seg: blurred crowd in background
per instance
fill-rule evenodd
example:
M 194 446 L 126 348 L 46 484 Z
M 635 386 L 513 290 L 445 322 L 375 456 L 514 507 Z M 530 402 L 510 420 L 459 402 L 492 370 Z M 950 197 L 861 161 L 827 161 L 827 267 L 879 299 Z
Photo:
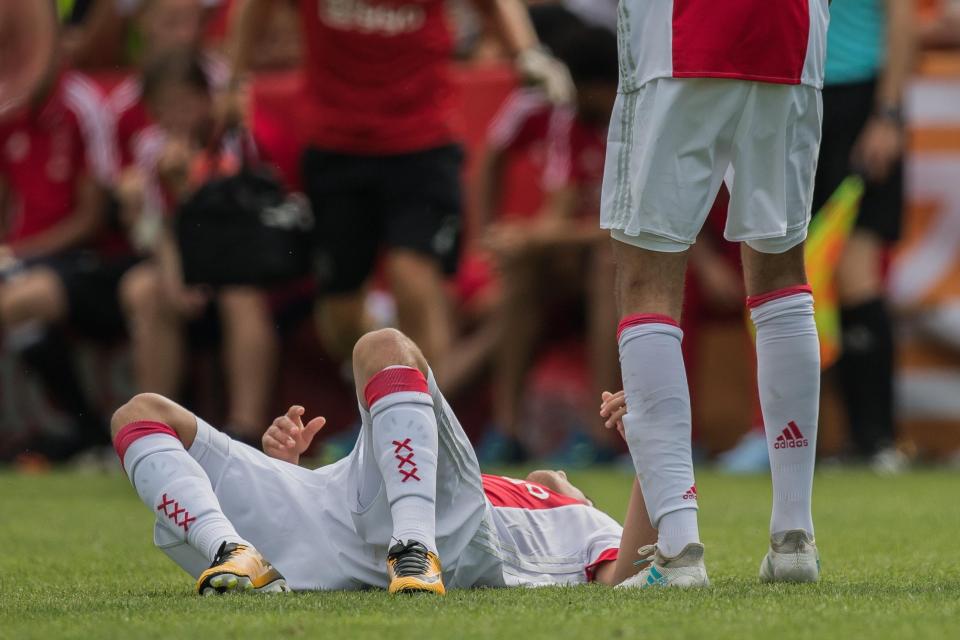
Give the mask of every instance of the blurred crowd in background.
M 520 81 L 497 34 L 466 0 L 449 1 L 465 153 L 462 230 L 442 293 L 425 290 L 415 268 L 383 259 L 349 300 L 327 285 L 323 274 L 346 268 L 320 259 L 278 265 L 268 282 L 238 275 L 246 260 L 220 252 L 231 237 L 190 234 L 235 202 L 207 185 L 223 185 L 224 177 L 248 170 L 249 183 L 289 225 L 287 236 L 263 240 L 263 247 L 285 246 L 311 225 L 301 166 L 307 117 L 298 106 L 304 48 L 298 0 L 280 0 L 251 55 L 243 122 L 223 131 L 220 95 L 227 89 L 232 11 L 242 0 L 56 0 L 60 28 L 40 91 L 28 108 L 0 113 L 0 460 L 30 468 L 81 458 L 108 445 L 110 410 L 135 392 L 156 392 L 177 399 L 241 440 L 256 443 L 272 418 L 295 402 L 330 419 L 315 454 L 334 457 L 353 444 L 356 413 L 349 358 L 358 328 L 397 326 L 415 336 L 486 464 L 518 463 L 537 457 L 565 467 L 617 462 L 625 449 L 599 418 L 600 391 L 620 389 L 610 241 L 597 225 L 607 126 L 618 83 L 616 0 L 528 1 L 540 40 L 568 69 L 578 92 L 575 102 L 557 105 L 540 89 Z M 821 454 L 894 473 L 917 461 L 960 462 L 960 56 L 960 1 L 834 0 L 829 46 L 824 131 L 816 210 L 852 172 L 863 174 L 867 185 L 859 219 L 835 268 L 841 353 L 826 372 Z M 699 450 L 729 472 L 762 471 L 766 465 L 737 247 L 723 240 L 727 193 L 723 189 L 692 256 L 683 329 Z M 0 12 L 0 55 L 10 64 L 28 33 L 12 31 Z M 329 255 L 350 262 L 361 249 L 347 246 Z M 360 239 L 367 230 L 359 217 L 343 221 Z

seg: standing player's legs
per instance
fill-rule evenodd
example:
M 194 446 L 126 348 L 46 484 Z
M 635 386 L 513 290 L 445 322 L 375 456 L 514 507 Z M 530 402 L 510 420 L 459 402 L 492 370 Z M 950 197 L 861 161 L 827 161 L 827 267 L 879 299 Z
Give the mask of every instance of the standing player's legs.
M 636 91 L 619 94 L 612 118 L 603 187 L 601 226 L 611 230 L 617 267 L 617 292 L 621 320 L 618 333 L 621 366 L 628 413 L 622 421 L 651 521 L 659 533 L 653 564 L 627 583 L 632 586 L 702 586 L 708 584 L 697 523 L 697 499 L 691 453 L 691 405 L 681 346 L 682 334 L 679 325 L 689 247 L 693 245 L 720 187 L 729 159 L 745 84 L 716 80 L 680 80 L 667 78 L 648 82 Z
M 819 562 L 813 537 L 811 502 L 819 407 L 820 361 L 811 290 L 806 281 L 803 246 L 809 220 L 822 115 L 819 91 L 808 86 L 756 85 L 750 88 L 742 113 L 732 160 L 735 172 L 726 238 L 743 242 L 742 255 L 749 310 L 756 329 L 757 379 L 771 467 L 774 497 L 771 524 L 771 548 L 761 567 L 761 579 L 768 581 L 816 581 L 819 576 Z
M 197 434 L 197 423 L 194 415 L 170 400 L 156 394 L 139 394 L 119 408 L 114 414 L 111 427 L 115 447 L 130 480 L 144 504 L 156 514 L 158 522 L 176 537 L 187 543 L 211 562 L 211 568 L 201 574 L 196 588 L 200 594 L 229 591 L 236 588 L 260 591 L 276 591 L 287 590 L 283 577 L 239 535 L 222 510 L 209 478 L 200 465 L 188 452 Z
M 819 576 L 819 562 L 815 546 L 811 507 L 819 408 L 820 366 L 819 341 L 814 320 L 813 297 L 806 283 L 802 244 L 782 254 L 763 254 L 744 245 L 743 258 L 750 313 L 756 329 L 757 377 L 770 461 L 773 487 L 773 506 L 770 526 L 771 550 L 761 568 L 761 578 L 767 581 L 816 581 Z
M 354 351 L 354 374 L 358 390 L 363 389 L 361 402 L 371 416 L 373 453 L 382 477 L 393 525 L 388 561 L 390 592 L 417 591 L 444 593 L 436 540 L 437 463 L 439 444 L 438 425 L 427 383 L 427 362 L 417 346 L 399 331 L 385 329 L 369 333 L 359 340 Z
M 227 375 L 229 408 L 227 423 L 233 431 L 235 436 L 247 442 L 258 442 L 263 430 L 263 425 L 268 423 L 269 404 L 274 388 L 278 363 L 279 341 L 274 324 L 273 317 L 265 291 L 250 287 L 224 287 L 218 297 L 223 330 L 223 357 Z
M 626 436 L 653 525 L 658 529 L 658 550 L 666 559 L 678 556 L 691 544 L 699 543 L 696 496 L 691 447 L 691 406 L 681 347 L 682 334 L 679 325 L 688 252 L 659 253 L 614 240 L 614 252 L 618 265 L 617 288 L 622 318 L 618 334 L 623 381 L 629 412 L 624 418 Z
M 386 247 L 386 276 L 397 305 L 398 325 L 422 350 L 430 364 L 441 388 L 446 384 L 446 363 L 453 341 L 453 317 L 445 281 L 446 277 L 455 273 L 459 264 L 462 202 L 461 173 L 463 154 L 459 146 L 448 145 L 406 154 L 381 158 L 379 168 L 383 181 L 378 204 L 383 222 L 383 241 Z

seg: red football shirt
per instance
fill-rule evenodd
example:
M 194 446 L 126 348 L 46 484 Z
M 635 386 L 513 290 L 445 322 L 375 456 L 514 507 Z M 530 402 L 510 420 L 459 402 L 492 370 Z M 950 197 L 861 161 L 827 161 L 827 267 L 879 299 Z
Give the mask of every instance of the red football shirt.
M 375 155 L 407 153 L 447 144 L 455 139 L 456 96 L 450 70 L 453 42 L 445 10 L 445 0 L 300 0 L 301 20 L 305 36 L 305 112 L 303 116 L 308 141 L 323 149 L 355 154 Z
M 43 104 L 0 124 L 0 174 L 4 175 L 14 195 L 13 209 L 5 242 L 15 247 L 18 242 L 45 232 L 72 214 L 76 205 L 77 181 L 88 174 L 105 185 L 111 180 L 115 171 L 113 150 L 109 142 L 109 126 L 103 115 L 103 107 L 100 92 L 91 81 L 80 74 L 70 72 L 62 75 Z

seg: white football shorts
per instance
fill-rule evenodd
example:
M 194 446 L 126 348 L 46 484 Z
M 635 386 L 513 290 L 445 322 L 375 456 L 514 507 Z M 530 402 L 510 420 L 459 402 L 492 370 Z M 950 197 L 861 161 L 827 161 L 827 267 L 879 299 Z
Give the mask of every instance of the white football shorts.
M 198 418 L 198 434 L 189 452 L 208 474 L 222 510 L 241 536 L 256 547 L 284 575 L 293 590 L 333 590 L 387 587 L 386 556 L 392 530 L 392 519 L 378 465 L 370 448 L 372 423 L 368 412 L 361 407 L 362 427 L 356 446 L 347 457 L 331 465 L 312 470 L 270 458 L 262 452 L 234 440 Z M 437 498 L 437 547 L 443 563 L 445 585 L 449 587 L 504 586 L 499 538 L 483 488 L 479 466 L 472 446 L 431 375 L 427 378 L 439 427 Z M 158 524 L 154 530 L 154 543 L 194 578 L 209 566 L 209 561 Z
M 821 134 L 822 104 L 820 91 L 812 86 L 772 84 L 728 79 L 688 78 L 658 78 L 645 83 L 638 90 L 618 95 L 611 122 L 602 194 L 601 227 L 610 230 L 614 239 L 652 251 L 681 252 L 694 244 L 729 168 L 734 172 L 725 236 L 729 241 L 745 242 L 758 252 L 783 253 L 806 239 Z

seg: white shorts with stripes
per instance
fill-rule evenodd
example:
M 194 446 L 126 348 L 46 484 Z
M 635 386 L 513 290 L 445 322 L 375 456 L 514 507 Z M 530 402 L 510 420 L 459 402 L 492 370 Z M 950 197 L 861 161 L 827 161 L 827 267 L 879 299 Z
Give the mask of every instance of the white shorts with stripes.
M 696 240 L 728 169 L 732 169 L 731 199 L 725 235 L 728 240 L 746 242 L 753 248 L 764 253 L 781 253 L 801 243 L 807 235 L 821 132 L 822 108 L 820 90 L 806 85 L 783 85 L 725 79 L 688 79 L 660 78 L 645 83 L 638 90 L 619 94 L 612 116 L 603 187 L 601 225 L 618 240 L 652 251 L 679 252 L 689 248 Z

